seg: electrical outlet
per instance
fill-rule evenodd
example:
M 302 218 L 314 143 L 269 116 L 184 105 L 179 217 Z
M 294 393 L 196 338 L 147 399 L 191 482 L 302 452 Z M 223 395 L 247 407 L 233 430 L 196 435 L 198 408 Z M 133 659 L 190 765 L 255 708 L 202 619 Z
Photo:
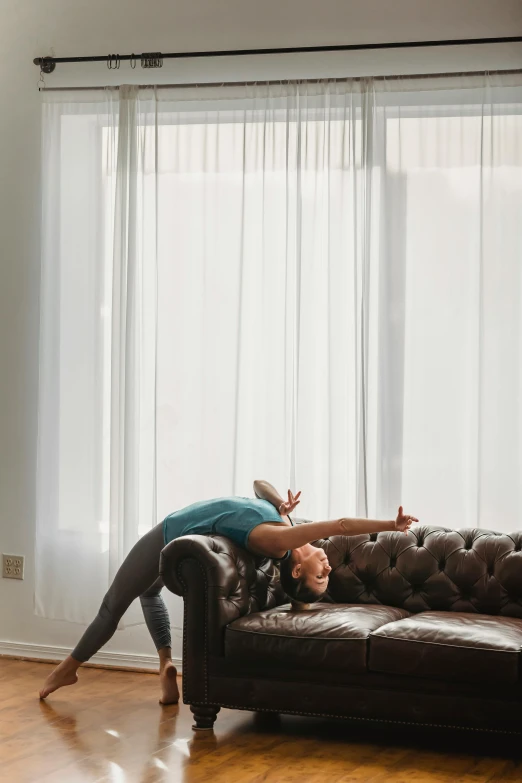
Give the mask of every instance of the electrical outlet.
M 3 562 L 2 577 L 23 580 L 24 578 L 24 556 L 3 554 Z

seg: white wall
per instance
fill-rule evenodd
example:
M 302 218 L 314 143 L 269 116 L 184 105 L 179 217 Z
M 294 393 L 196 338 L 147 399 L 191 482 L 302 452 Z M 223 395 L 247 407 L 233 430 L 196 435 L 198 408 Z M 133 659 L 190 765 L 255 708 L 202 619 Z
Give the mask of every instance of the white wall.
M 39 71 L 32 63 L 33 57 L 53 53 L 57 56 L 139 52 L 289 46 L 424 39 L 522 35 L 522 0 L 312 0 L 81 0 L 0 0 L 0 551 L 26 555 L 26 579 L 22 582 L 0 579 L 0 653 L 3 642 L 69 648 L 83 630 L 77 626 L 43 620 L 33 615 L 36 422 L 39 284 L 39 133 L 40 101 L 36 86 Z M 150 74 L 123 64 L 120 72 L 110 74 L 105 65 L 61 66 L 47 81 L 48 86 L 138 81 L 143 84 L 150 77 L 163 82 L 257 79 L 507 68 L 522 66 L 522 45 L 338 54 L 299 55 L 168 62 L 162 71 Z M 154 653 L 144 626 L 117 633 L 107 649 L 137 656 Z M 175 653 L 181 653 L 178 633 Z

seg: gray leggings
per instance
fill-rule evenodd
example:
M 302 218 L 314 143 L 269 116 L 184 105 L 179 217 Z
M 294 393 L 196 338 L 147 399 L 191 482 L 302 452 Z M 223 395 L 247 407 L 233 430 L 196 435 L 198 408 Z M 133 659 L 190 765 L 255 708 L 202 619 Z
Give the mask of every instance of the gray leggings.
M 141 538 L 132 549 L 118 571 L 113 582 L 104 598 L 97 616 L 85 632 L 72 654 L 73 659 L 82 662 L 89 660 L 113 635 L 121 618 L 132 602 L 139 597 L 148 629 L 158 650 L 171 646 L 170 622 L 166 606 L 160 594 L 164 583 L 158 575 L 160 554 L 164 546 L 163 525 L 161 522 Z

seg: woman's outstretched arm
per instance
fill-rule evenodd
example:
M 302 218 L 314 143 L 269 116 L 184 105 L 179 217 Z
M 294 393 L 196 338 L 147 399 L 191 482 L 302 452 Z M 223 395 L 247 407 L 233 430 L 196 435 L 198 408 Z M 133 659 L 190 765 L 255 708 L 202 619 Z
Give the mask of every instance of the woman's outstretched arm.
M 331 521 L 306 523 L 292 527 L 265 524 L 254 529 L 250 536 L 250 544 L 263 554 L 274 557 L 279 557 L 288 550 L 294 549 L 322 538 L 326 538 L 336 535 L 355 535 L 387 531 L 394 531 L 407 532 L 412 522 L 419 521 L 414 517 L 404 514 L 401 506 L 396 520 L 376 520 L 361 518 L 342 518 Z

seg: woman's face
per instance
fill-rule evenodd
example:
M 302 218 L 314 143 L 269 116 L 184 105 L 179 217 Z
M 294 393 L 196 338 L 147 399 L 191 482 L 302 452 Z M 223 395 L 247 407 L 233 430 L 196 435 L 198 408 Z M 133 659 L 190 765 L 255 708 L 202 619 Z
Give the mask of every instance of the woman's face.
M 321 548 L 310 546 L 304 550 L 300 549 L 300 558 L 292 570 L 292 575 L 297 578 L 304 577 L 305 584 L 311 589 L 318 593 L 324 593 L 328 587 L 329 575 L 332 570 L 325 552 Z

